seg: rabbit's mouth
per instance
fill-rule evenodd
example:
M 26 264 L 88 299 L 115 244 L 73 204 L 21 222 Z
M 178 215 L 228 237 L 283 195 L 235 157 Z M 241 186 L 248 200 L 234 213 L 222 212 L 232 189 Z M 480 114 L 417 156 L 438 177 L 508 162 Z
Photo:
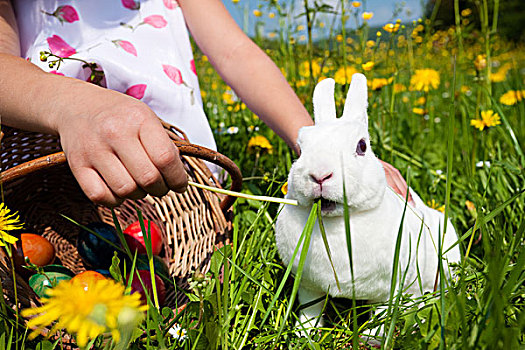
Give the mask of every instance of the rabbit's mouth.
M 324 198 L 321 197 L 321 212 L 324 214 L 329 214 L 336 210 L 337 204 L 337 202 Z

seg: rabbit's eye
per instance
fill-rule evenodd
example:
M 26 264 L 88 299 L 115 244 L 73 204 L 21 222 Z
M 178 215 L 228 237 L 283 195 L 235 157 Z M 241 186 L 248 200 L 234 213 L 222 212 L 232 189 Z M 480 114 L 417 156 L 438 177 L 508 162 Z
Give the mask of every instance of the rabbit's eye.
M 367 148 L 366 141 L 363 139 L 361 139 L 358 143 L 357 148 L 356 146 L 356 151 L 357 155 L 362 156 L 364 156 Z

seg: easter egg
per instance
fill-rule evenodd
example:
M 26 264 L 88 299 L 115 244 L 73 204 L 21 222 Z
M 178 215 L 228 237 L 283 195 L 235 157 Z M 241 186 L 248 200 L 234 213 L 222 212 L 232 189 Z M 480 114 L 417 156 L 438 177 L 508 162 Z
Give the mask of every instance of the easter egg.
M 153 258 L 154 272 L 160 276 L 164 278 L 169 279 L 170 277 L 169 270 L 168 266 L 162 258 L 154 254 Z M 136 262 L 136 270 L 149 270 L 149 262 L 147 254 L 138 254 Z
M 60 282 L 70 280 L 74 275 L 74 273 L 65 267 L 61 265 L 48 265 L 43 268 L 43 274 L 36 274 L 32 275 L 29 279 L 29 285 L 37 295 L 37 296 L 42 297 L 47 296 L 47 291 L 51 288 L 55 286 Z
M 146 270 L 136 270 L 133 275 L 133 279 L 131 285 L 131 293 L 140 293 L 143 304 L 147 303 L 146 291 L 153 302 L 153 289 L 150 271 Z M 155 281 L 158 299 L 161 306 L 164 303 L 166 294 L 165 286 L 162 280 L 159 276 L 155 275 Z M 145 288 L 144 289 L 137 275 L 138 274 L 143 283 Z
M 146 254 L 146 248 L 144 240 L 145 238 L 143 233 L 141 229 L 140 222 L 136 221 L 127 227 L 124 231 L 124 236 L 126 240 L 128 246 L 132 252 L 136 252 L 139 254 Z M 158 255 L 162 248 L 162 239 L 161 232 L 157 225 L 153 222 L 144 219 L 144 226 L 147 231 L 149 223 L 151 224 L 151 241 L 152 251 L 153 255 Z
M 120 247 L 120 242 L 114 227 L 108 224 L 101 222 L 93 222 L 85 226 L 96 233 L 96 234 L 84 229 L 80 231 L 77 241 L 77 249 L 80 256 L 85 265 L 93 269 L 108 269 L 111 265 L 112 259 L 115 251 L 118 251 L 115 246 Z
M 95 271 L 89 270 L 88 270 L 75 275 L 72 279 L 72 281 L 76 281 L 81 283 L 85 287 L 83 288 L 87 290 L 92 283 L 97 281 L 107 279 L 100 273 Z
M 25 258 L 27 257 L 31 263 L 40 266 L 52 264 L 55 259 L 55 248 L 47 239 L 37 234 L 29 233 L 21 233 L 20 239 L 17 243 L 16 261 L 21 265 L 25 265 Z

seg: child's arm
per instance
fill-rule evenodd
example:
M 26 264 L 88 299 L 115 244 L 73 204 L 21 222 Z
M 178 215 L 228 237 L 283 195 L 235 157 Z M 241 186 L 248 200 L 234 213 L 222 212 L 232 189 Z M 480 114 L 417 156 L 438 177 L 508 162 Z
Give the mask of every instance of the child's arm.
M 232 87 L 241 100 L 270 127 L 293 149 L 298 153 L 299 149 L 296 144 L 297 132 L 302 126 L 312 125 L 313 121 L 304 107 L 277 67 L 265 53 L 252 41 L 242 31 L 219 0 L 178 0 L 183 11 L 188 27 L 200 49 L 206 54 L 214 67 L 228 85 Z
M 187 185 L 187 178 L 177 149 L 170 140 L 153 111 L 143 103 L 129 96 L 93 85 L 79 80 L 46 73 L 34 65 L 19 57 L 20 53 L 16 22 L 10 2 L 6 0 L 0 0 L 0 115 L 2 124 L 22 129 L 58 135 L 72 172 L 87 196 L 95 202 L 111 206 L 121 203 L 124 198 L 141 198 L 147 194 L 162 195 L 169 189 L 184 191 Z

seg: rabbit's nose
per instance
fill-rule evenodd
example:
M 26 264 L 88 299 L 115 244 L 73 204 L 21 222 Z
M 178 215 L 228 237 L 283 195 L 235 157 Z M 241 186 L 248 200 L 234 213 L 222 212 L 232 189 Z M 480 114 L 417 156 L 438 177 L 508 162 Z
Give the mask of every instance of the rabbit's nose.
M 329 173 L 329 174 L 322 176 L 318 176 L 310 174 L 310 178 L 315 182 L 320 185 L 324 184 L 322 183 L 329 179 L 333 176 L 333 173 Z

